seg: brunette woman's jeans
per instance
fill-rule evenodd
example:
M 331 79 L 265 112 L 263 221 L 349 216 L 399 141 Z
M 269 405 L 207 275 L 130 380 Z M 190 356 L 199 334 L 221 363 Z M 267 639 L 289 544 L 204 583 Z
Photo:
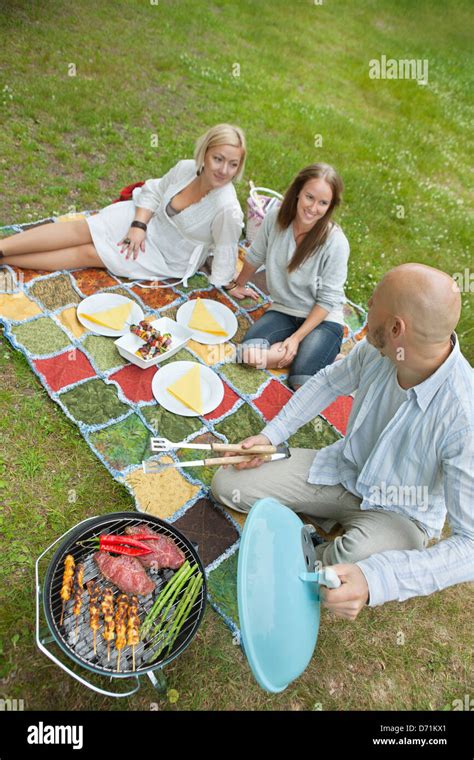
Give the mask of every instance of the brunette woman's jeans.
M 291 387 L 302 385 L 321 369 L 333 362 L 341 347 L 343 335 L 343 326 L 338 323 L 326 320 L 322 322 L 309 333 L 300 343 L 297 354 L 290 368 L 288 382 Z M 275 310 L 269 310 L 251 326 L 245 336 L 242 346 L 255 345 L 268 349 L 272 344 L 283 341 L 294 333 L 304 322 L 305 318 L 288 315 Z

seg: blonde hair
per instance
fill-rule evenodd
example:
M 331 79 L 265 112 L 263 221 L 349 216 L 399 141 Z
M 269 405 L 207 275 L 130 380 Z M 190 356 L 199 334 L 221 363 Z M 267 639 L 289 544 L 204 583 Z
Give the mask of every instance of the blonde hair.
M 205 133 L 199 137 L 195 145 L 194 158 L 196 163 L 197 173 L 200 173 L 204 163 L 204 160 L 207 150 L 219 145 L 228 145 L 241 148 L 242 152 L 239 167 L 234 179 L 237 181 L 241 179 L 245 167 L 246 151 L 246 145 L 244 132 L 239 127 L 229 124 L 223 123 L 214 126 Z

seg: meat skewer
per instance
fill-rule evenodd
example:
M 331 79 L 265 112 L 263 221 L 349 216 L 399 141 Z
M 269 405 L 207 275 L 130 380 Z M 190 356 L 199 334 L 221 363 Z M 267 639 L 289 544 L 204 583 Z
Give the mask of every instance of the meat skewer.
M 132 646 L 132 670 L 135 671 L 135 647 L 139 642 L 139 632 L 140 622 L 138 614 L 138 600 L 137 596 L 133 595 L 128 610 L 127 635 L 127 645 Z
M 74 600 L 73 613 L 76 618 L 75 635 L 75 640 L 77 643 L 78 633 L 78 625 L 79 617 L 82 606 L 82 595 L 84 591 L 83 579 L 84 573 L 84 565 L 81 563 L 76 566 L 75 583 L 75 589 Z
M 126 594 L 120 594 L 117 601 L 117 605 L 115 617 L 115 629 L 116 635 L 115 646 L 118 651 L 117 672 L 120 670 L 120 665 L 121 651 L 126 645 L 127 638 L 126 637 L 126 631 L 127 623 L 126 623 L 128 608 L 128 598 Z
M 62 585 L 60 594 L 62 601 L 62 609 L 60 622 L 60 626 L 62 626 L 66 602 L 70 599 L 72 593 L 74 580 L 74 575 L 75 561 L 72 555 L 68 554 L 65 559 Z
M 94 653 L 96 655 L 96 634 L 100 627 L 99 615 L 100 611 L 98 601 L 99 603 L 100 588 L 98 584 L 93 581 L 88 581 L 87 588 L 90 599 L 89 607 L 90 619 L 90 627 L 93 631 Z
M 104 622 L 103 637 L 107 642 L 107 660 L 110 661 L 110 642 L 114 640 L 115 636 L 114 604 L 114 597 L 112 587 L 107 586 L 102 596 L 102 601 L 101 606 Z

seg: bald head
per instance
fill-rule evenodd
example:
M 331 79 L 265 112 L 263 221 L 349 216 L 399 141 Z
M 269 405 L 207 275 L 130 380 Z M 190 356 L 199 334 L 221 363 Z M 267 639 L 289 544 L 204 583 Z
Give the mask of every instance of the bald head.
M 399 266 L 389 271 L 383 278 L 377 287 L 377 293 L 385 308 L 391 315 L 400 317 L 406 324 L 411 340 L 417 343 L 422 342 L 435 344 L 447 342 L 459 321 L 461 310 L 461 297 L 455 281 L 447 274 L 432 267 L 416 263 L 407 263 Z

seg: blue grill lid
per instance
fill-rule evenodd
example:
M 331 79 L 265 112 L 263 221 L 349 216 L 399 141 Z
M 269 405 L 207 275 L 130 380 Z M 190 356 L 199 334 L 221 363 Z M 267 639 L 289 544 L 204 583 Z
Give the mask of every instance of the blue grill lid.
M 257 501 L 249 513 L 243 529 L 238 560 L 238 605 L 243 647 L 253 673 L 259 684 L 269 692 L 281 692 L 295 679 L 304 672 L 312 657 L 317 641 L 320 618 L 319 583 L 301 580 L 300 575 L 307 573 L 301 541 L 302 521 L 295 513 L 271 497 Z

